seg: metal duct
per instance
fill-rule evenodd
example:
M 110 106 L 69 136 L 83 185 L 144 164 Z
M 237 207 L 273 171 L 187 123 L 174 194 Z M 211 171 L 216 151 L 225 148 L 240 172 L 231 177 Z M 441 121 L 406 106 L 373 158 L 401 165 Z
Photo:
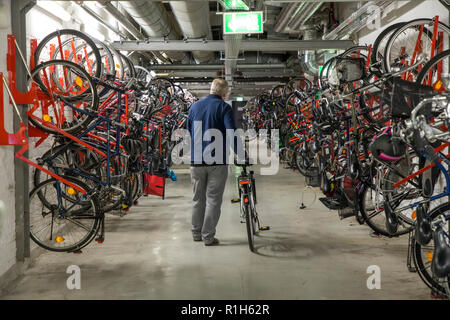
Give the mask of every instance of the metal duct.
M 230 86 L 231 84 L 234 70 L 237 64 L 240 46 L 242 39 L 242 35 L 237 34 L 235 35 L 224 35 L 225 47 L 225 79 L 230 82 Z
M 283 8 L 280 13 L 280 15 L 275 24 L 274 29 L 275 32 L 283 32 L 286 27 L 292 18 L 296 13 L 301 8 L 305 5 L 305 1 L 301 3 L 290 3 L 283 7 Z
M 136 0 L 132 1 L 119 1 L 120 4 L 142 28 L 149 37 L 166 37 L 171 40 L 176 40 L 181 38 L 176 32 L 170 22 L 166 11 L 159 3 L 143 0 Z M 186 56 L 183 52 L 171 52 L 165 54 L 173 60 L 179 61 L 183 60 Z
M 299 51 L 300 66 L 304 69 L 304 72 L 314 77 L 318 75 L 318 67 L 315 56 L 315 51 L 309 50 L 305 50 L 303 54 Z M 312 40 L 316 38 L 316 30 L 314 29 L 309 29 L 311 30 L 306 30 L 304 33 L 304 40 Z
M 369 1 L 356 11 L 342 23 L 328 33 L 323 35 L 322 39 L 327 40 L 332 40 L 345 38 L 348 35 L 361 29 L 366 26 L 366 23 L 369 18 L 373 17 L 374 12 L 371 8 L 376 5 L 379 10 L 379 12 L 383 12 L 384 9 L 396 1 Z
M 303 7 L 297 16 L 293 18 L 291 22 L 289 24 L 289 28 L 296 30 L 306 23 L 317 10 L 322 6 L 321 2 L 317 3 L 309 3 L 304 6 Z
M 181 1 L 171 2 L 172 11 L 177 20 L 184 37 L 190 39 L 212 39 L 211 29 L 209 19 L 209 2 L 207 1 Z M 210 61 L 214 56 L 213 52 L 197 51 L 193 51 L 192 54 L 197 63 L 204 63 Z

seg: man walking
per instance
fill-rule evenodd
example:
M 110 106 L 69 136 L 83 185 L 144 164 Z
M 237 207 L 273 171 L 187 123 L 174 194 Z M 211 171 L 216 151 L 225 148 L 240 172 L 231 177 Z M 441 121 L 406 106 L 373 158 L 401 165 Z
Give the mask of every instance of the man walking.
M 216 227 L 220 217 L 222 200 L 228 173 L 227 159 L 229 154 L 226 145 L 227 136 L 225 131 L 228 129 L 236 130 L 233 112 L 231 106 L 224 101 L 228 94 L 228 84 L 226 80 L 220 79 L 216 79 L 211 83 L 210 95 L 194 103 L 190 108 L 187 121 L 187 127 L 191 136 L 191 181 L 193 185 L 192 228 L 192 233 L 194 241 L 203 241 L 206 246 L 219 245 L 219 240 L 215 237 Z M 203 141 L 203 132 L 207 136 L 210 129 L 218 130 L 222 135 L 223 148 L 218 151 L 224 155 L 216 157 L 217 148 L 210 152 L 211 156 L 216 159 L 213 163 L 204 157 L 211 148 L 207 147 L 216 140 L 210 141 Z M 198 153 L 201 149 L 201 155 Z

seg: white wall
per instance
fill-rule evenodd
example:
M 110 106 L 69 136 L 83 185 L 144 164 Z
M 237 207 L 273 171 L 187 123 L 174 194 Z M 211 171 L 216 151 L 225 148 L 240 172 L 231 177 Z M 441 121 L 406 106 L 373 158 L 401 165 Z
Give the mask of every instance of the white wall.
M 0 146 L 0 166 L 1 170 L 0 199 L 0 277 L 15 264 L 16 260 L 15 225 L 15 196 L 14 192 L 15 188 L 14 177 L 14 148 L 11 146 Z M 6 63 L 7 41 L 7 35 L 11 33 L 10 22 L 10 0 L 0 0 L 0 71 L 6 75 Z M 3 91 L 5 96 L 4 103 L 5 117 L 6 127 L 9 132 L 12 132 L 12 128 L 13 110 L 8 101 L 6 90 Z
M 428 0 L 424 1 L 396 1 L 395 12 L 399 13 L 394 15 L 387 12 L 387 16 L 381 19 L 381 29 L 370 31 L 366 29 L 360 31 L 359 44 L 364 45 L 372 44 L 381 31 L 390 25 L 401 22 L 407 22 L 414 19 L 425 18 L 434 18 L 434 16 L 439 15 L 439 21 L 449 25 L 449 11 L 437 0 Z

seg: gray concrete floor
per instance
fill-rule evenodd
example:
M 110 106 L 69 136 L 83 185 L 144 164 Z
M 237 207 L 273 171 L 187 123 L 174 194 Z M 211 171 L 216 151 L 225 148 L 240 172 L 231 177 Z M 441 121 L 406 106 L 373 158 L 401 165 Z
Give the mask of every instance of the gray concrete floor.
M 269 225 L 272 230 L 264 232 L 256 239 L 258 254 L 249 252 L 244 224 L 240 224 L 239 205 L 229 203 L 235 189 L 231 173 L 226 188 L 222 213 L 216 236 L 220 239 L 221 245 L 217 247 L 206 247 L 201 243 L 193 242 L 190 233 L 190 206 L 191 190 L 188 169 L 177 169 L 179 182 L 169 182 L 166 199 L 162 200 L 152 197 L 144 198 L 126 217 L 108 216 L 106 240 L 104 244 L 93 243 L 84 249 L 82 254 L 43 252 L 20 279 L 10 286 L 1 299 L 428 299 L 430 291 L 422 282 L 417 274 L 409 273 L 406 267 L 407 238 L 387 239 L 370 238 L 368 227 L 358 225 L 353 219 L 339 220 L 336 212 L 328 210 L 318 201 L 306 209 L 299 211 L 300 193 L 304 185 L 303 177 L 296 173 L 282 168 L 276 176 L 257 176 L 258 210 L 263 225 Z M 81 290 L 68 290 L 65 283 L 69 275 L 65 271 L 69 265 L 78 265 L 81 270 Z M 368 290 L 366 284 L 369 275 L 366 271 L 369 265 L 378 265 L 381 270 L 381 290 Z M 308 190 L 305 195 L 305 203 L 311 203 L 314 197 L 314 191 Z

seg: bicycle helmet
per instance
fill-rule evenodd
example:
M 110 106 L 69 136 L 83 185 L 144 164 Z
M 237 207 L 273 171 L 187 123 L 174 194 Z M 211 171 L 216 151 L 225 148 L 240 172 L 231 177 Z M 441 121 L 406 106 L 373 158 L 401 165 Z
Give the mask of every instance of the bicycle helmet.
M 425 208 L 423 205 L 419 205 L 417 209 L 416 210 L 416 215 L 417 219 L 415 227 L 415 236 L 416 242 L 423 246 L 427 245 L 431 240 L 433 235 L 432 232 L 431 225 L 427 218 L 425 214 Z
M 450 276 L 450 247 L 447 243 L 445 238 L 448 236 L 440 226 L 434 233 L 433 237 L 435 246 L 432 261 L 432 271 L 434 275 L 440 278 Z
M 394 136 L 386 129 L 379 135 L 374 137 L 371 144 L 370 143 L 369 149 L 374 157 L 379 160 L 384 161 L 397 161 L 401 160 L 404 156 L 406 151 L 406 145 L 403 141 L 398 138 Z

